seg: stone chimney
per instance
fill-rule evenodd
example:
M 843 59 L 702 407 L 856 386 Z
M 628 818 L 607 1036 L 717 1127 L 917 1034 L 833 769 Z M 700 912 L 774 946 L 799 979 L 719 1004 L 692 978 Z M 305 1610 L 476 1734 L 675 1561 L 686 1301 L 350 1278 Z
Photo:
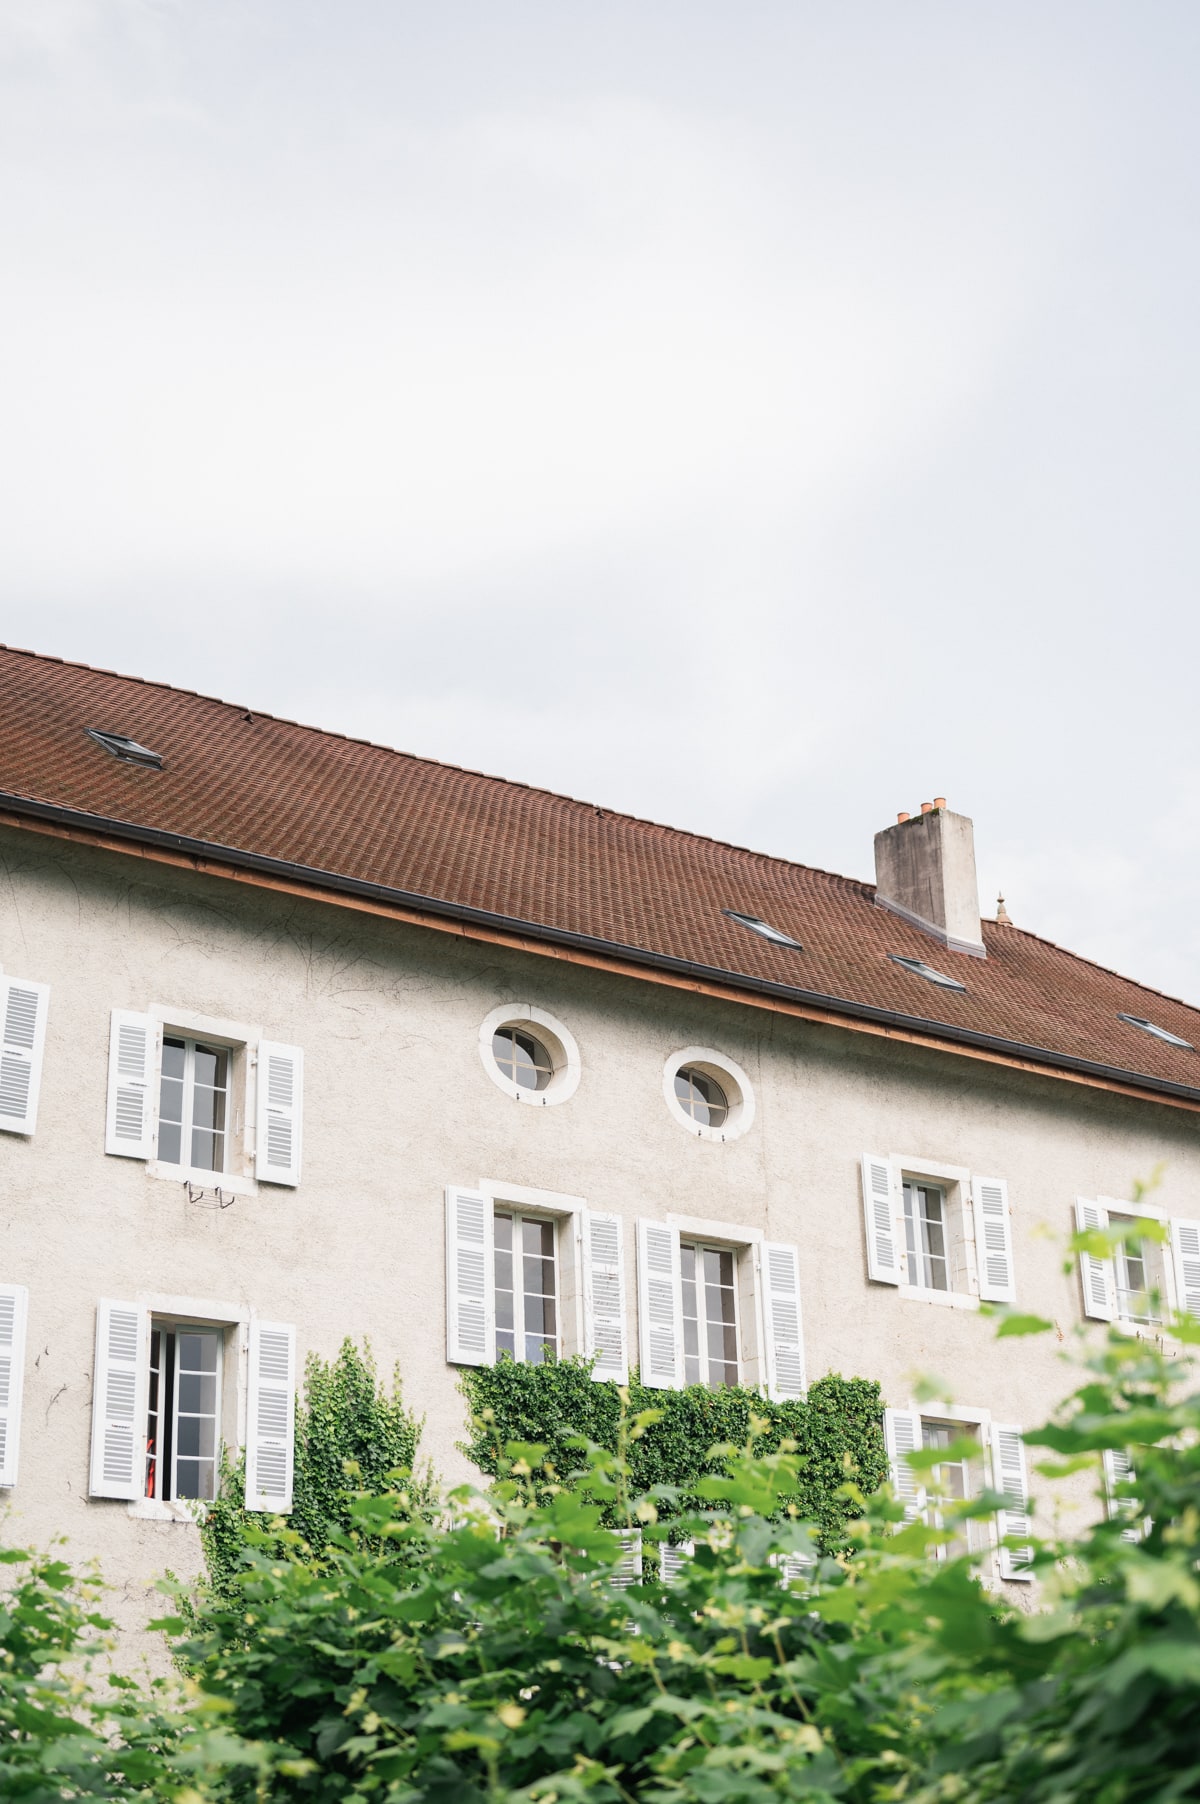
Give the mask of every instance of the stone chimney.
M 971 818 L 948 811 L 942 796 L 931 803 L 923 803 L 919 815 L 899 814 L 896 824 L 875 835 L 876 904 L 895 913 L 956 952 L 984 958 Z

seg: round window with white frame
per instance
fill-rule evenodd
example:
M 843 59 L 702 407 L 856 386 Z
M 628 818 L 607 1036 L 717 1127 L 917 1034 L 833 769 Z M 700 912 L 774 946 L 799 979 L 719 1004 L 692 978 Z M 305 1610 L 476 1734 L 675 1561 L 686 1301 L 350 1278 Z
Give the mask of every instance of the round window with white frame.
M 670 1114 L 693 1136 L 716 1142 L 730 1142 L 747 1132 L 754 1120 L 754 1097 L 748 1078 L 740 1066 L 724 1054 L 708 1048 L 688 1047 L 672 1055 L 664 1065 L 663 1092 Z
M 566 1026 L 554 1016 L 530 1004 L 505 1004 L 489 1013 L 479 1030 L 479 1054 L 488 1076 L 507 1095 L 518 1102 L 539 1107 L 568 1101 L 578 1087 L 581 1071 L 579 1048 Z

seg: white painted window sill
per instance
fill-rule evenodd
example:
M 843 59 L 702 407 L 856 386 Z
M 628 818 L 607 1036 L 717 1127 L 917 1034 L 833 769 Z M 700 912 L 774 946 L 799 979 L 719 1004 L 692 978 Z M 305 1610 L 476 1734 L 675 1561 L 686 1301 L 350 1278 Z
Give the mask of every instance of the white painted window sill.
M 202 1500 L 164 1500 L 145 1498 L 131 1501 L 127 1504 L 127 1514 L 133 1518 L 152 1521 L 184 1523 L 196 1526 L 203 1520 L 207 1510 L 207 1504 Z
M 190 1183 L 198 1189 L 210 1190 L 220 1188 L 227 1196 L 256 1197 L 260 1194 L 257 1179 L 230 1173 L 187 1168 L 151 1158 L 146 1164 L 147 1173 L 152 1177 L 170 1181 L 180 1185 Z
M 913 1301 L 932 1304 L 942 1307 L 962 1309 L 978 1312 L 980 1305 L 980 1298 L 971 1295 L 901 1284 L 898 1288 L 901 1296 Z

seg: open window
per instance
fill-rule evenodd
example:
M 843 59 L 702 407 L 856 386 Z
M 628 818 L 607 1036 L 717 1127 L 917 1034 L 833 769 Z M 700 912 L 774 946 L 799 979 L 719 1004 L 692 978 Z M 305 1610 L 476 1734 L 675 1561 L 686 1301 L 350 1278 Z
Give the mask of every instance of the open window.
M 300 1182 L 302 1119 L 303 1054 L 301 1048 L 265 1039 L 260 1030 L 158 1007 L 146 1014 L 114 1009 L 111 1020 L 106 1152 L 146 1161 L 154 1175 L 179 1178 L 203 1187 L 251 1191 L 255 1180 L 291 1186 Z
M 987 1300 L 1013 1302 L 1016 1294 L 1011 1216 L 1005 1179 L 975 1175 L 966 1169 L 912 1155 L 867 1154 L 862 1155 L 861 1166 L 867 1271 L 870 1281 L 894 1285 L 908 1295 L 935 1302 Z
M 1119 1227 L 1125 1230 L 1108 1257 L 1085 1250 L 1078 1255 L 1084 1316 L 1116 1324 L 1133 1332 L 1164 1333 L 1172 1308 L 1200 1317 L 1200 1222 L 1167 1218 L 1157 1207 L 1141 1201 L 1078 1197 L 1075 1204 L 1076 1230 L 1082 1233 Z M 1137 1232 L 1142 1223 L 1160 1225 L 1154 1235 Z
M 98 1305 L 89 1492 L 93 1498 L 123 1499 L 156 1514 L 190 1516 L 195 1506 L 216 1497 L 222 1449 L 239 1445 L 239 1405 L 244 1411 L 247 1509 L 285 1513 L 291 1509 L 295 1378 L 295 1330 L 289 1326 L 241 1319 L 218 1306 L 180 1302 L 160 1309 L 141 1302 L 104 1300 Z
M 673 1216 L 662 1222 L 640 1220 L 637 1225 L 639 1346 L 641 1381 L 653 1388 L 677 1388 L 689 1384 L 762 1386 L 775 1399 L 804 1396 L 805 1386 L 798 1249 L 790 1244 L 764 1241 L 759 1234 L 734 1225 Z
M 931 1557 L 942 1561 L 965 1555 L 976 1557 L 999 1578 L 1018 1580 L 1030 1578 L 1031 1546 L 1005 1544 L 1030 1532 L 1027 1465 L 1021 1429 L 992 1423 L 988 1412 L 943 1405 L 926 1409 L 887 1409 L 884 1413 L 884 1430 L 894 1492 L 905 1507 L 906 1519 L 922 1518 L 930 1526 L 947 1531 L 948 1538 L 931 1548 Z M 989 1488 L 1007 1499 L 992 1522 L 980 1517 L 958 1518 L 953 1506 L 979 1496 Z M 944 1454 L 930 1467 L 914 1471 L 908 1457 L 916 1452 Z
M 579 1353 L 594 1358 L 593 1378 L 625 1382 L 628 1375 L 625 1306 L 623 1228 L 621 1217 L 589 1208 L 582 1199 L 490 1181 L 473 1190 L 447 1186 L 447 1359 L 454 1364 L 490 1365 L 502 1356 L 538 1364 Z

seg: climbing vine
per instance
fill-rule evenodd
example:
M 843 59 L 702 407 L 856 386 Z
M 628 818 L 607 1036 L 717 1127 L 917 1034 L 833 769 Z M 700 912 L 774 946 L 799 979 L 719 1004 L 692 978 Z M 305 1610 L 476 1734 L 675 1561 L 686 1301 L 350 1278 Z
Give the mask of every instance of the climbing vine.
M 863 1493 L 872 1493 L 888 1476 L 879 1385 L 873 1381 L 827 1376 L 812 1385 L 805 1399 L 774 1403 L 752 1388 L 691 1386 L 681 1390 L 649 1389 L 634 1378 L 628 1387 L 628 1416 L 653 1408 L 662 1416 L 626 1449 L 634 1495 L 663 1485 L 680 1492 L 678 1503 L 662 1502 L 659 1514 L 663 1521 L 697 1508 L 696 1481 L 724 1470 L 722 1460 L 709 1458 L 715 1446 L 745 1446 L 753 1414 L 769 1424 L 756 1443 L 762 1453 L 776 1452 L 786 1441 L 795 1444 L 801 1480 L 793 1501 L 803 1519 L 818 1524 L 823 1549 L 830 1552 L 846 1545 L 846 1522 L 858 1511 L 841 1490 L 849 1476 Z M 561 1481 L 580 1466 L 580 1452 L 570 1442 L 579 1436 L 616 1453 L 624 1402 L 617 1384 L 592 1380 L 590 1361 L 578 1358 L 538 1366 L 505 1358 L 492 1367 L 466 1368 L 460 1383 L 471 1410 L 469 1437 L 459 1448 L 489 1477 L 501 1476 L 509 1443 L 534 1444 L 545 1449 L 543 1461 Z
M 347 1338 L 332 1362 L 310 1354 L 296 1410 L 293 1508 L 286 1524 L 291 1535 L 298 1534 L 312 1554 L 320 1559 L 333 1535 L 350 1529 L 352 1493 L 381 1493 L 405 1485 L 418 1508 L 428 1503 L 434 1492 L 432 1474 L 416 1470 L 421 1424 L 405 1406 L 398 1371 L 394 1371 L 390 1391 L 379 1380 L 368 1344 L 361 1351 Z M 244 1508 L 245 1455 L 224 1468 L 220 1497 L 209 1507 L 200 1529 L 209 1583 L 220 1593 L 229 1591 L 233 1574 L 243 1569 L 245 1549 L 251 1542 L 261 1550 L 261 1534 L 270 1519 Z

